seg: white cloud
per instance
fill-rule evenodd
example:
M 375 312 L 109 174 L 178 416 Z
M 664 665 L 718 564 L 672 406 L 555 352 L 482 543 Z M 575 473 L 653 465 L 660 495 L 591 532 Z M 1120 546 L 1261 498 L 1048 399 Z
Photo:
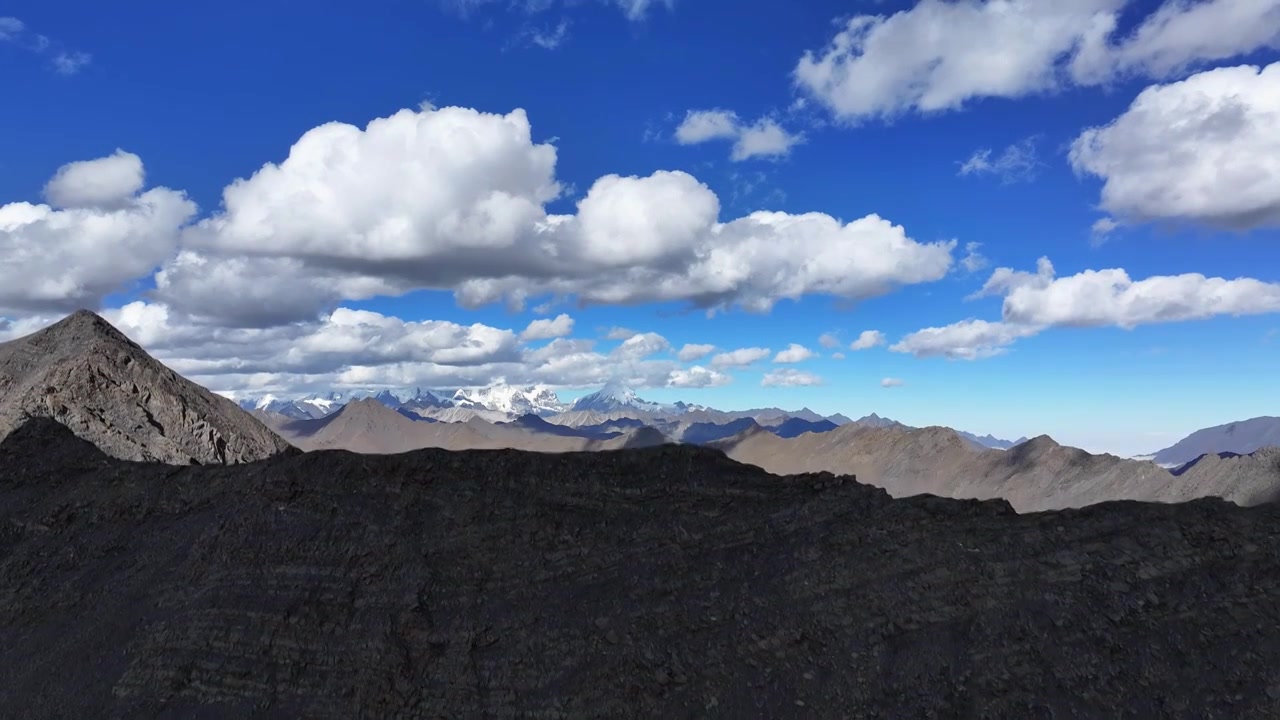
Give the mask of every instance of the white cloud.
M 92 56 L 87 53 L 76 51 L 58 52 L 53 58 L 53 65 L 56 72 L 63 75 L 75 75 L 92 61 Z
M 988 265 L 988 259 L 980 253 L 981 243 L 975 242 L 968 242 L 965 246 L 965 254 L 959 264 L 968 272 L 975 272 L 984 268 Z
M 880 381 L 880 386 L 883 388 L 892 388 L 901 387 L 905 384 L 903 380 L 896 378 L 886 377 Z
M 822 385 L 822 380 L 819 376 L 792 368 L 785 368 L 766 373 L 762 379 L 761 386 L 766 387 L 782 387 L 813 386 Z
M 800 344 L 791 343 L 788 348 L 777 353 L 772 362 L 779 363 L 796 363 L 805 361 L 814 357 L 815 353 Z
M 840 347 L 842 343 L 838 336 L 838 334 L 834 332 L 828 332 L 822 334 L 819 338 L 819 343 L 823 348 L 832 349 Z
M 135 154 L 118 149 L 112 155 L 92 160 L 72 162 L 62 166 L 44 188 L 44 196 L 51 206 L 58 208 L 95 208 L 112 209 L 121 207 L 134 197 L 144 186 L 145 174 L 141 158 Z
M 1071 144 L 1070 161 L 1077 172 L 1095 175 L 1103 180 L 1101 208 L 1122 221 L 1182 220 L 1235 229 L 1280 225 L 1280 131 L 1276 131 L 1280 110 L 1280 62 L 1263 68 L 1244 66 L 1211 70 L 1171 84 L 1151 86 L 1139 94 L 1127 111 L 1105 126 L 1087 129 Z
M 837 360 L 844 360 L 846 357 L 844 353 L 840 352 L 836 352 L 831 355 L 832 359 Z
M 850 349 L 856 351 L 860 351 L 869 349 L 886 344 L 886 337 L 881 331 L 875 330 L 868 330 L 860 333 L 859 337 L 850 344 Z
M 637 332 L 628 328 L 615 326 L 608 329 L 605 335 L 605 339 L 610 340 L 615 340 L 619 341 L 626 340 L 637 334 Z
M 802 133 L 792 134 L 785 130 L 776 120 L 766 117 L 749 124 L 743 123 L 735 112 L 719 109 L 706 110 L 689 110 L 674 134 L 677 142 L 684 145 L 697 144 L 714 140 L 734 140 L 730 160 L 741 161 L 757 157 L 776 158 L 788 155 L 794 146 L 805 141 Z
M 669 341 L 658 333 L 649 332 L 647 333 L 639 333 L 624 341 L 612 351 L 611 356 L 635 360 L 641 359 L 669 349 L 670 345 Z
M 845 224 L 826 214 L 757 213 L 720 223 L 718 197 L 687 173 L 660 171 L 646 177 L 605 176 L 594 183 L 572 215 L 547 215 L 545 205 L 561 193 L 554 175 L 555 147 L 534 143 L 523 110 L 497 116 L 457 107 L 402 112 L 371 122 L 365 130 L 335 122 L 306 132 L 280 164 L 267 164 L 247 180 L 237 180 L 224 190 L 224 209 L 184 234 L 185 250 L 157 279 L 159 298 L 182 311 L 257 324 L 311 319 L 343 301 L 421 289 L 452 290 L 461 306 L 472 308 L 501 301 L 521 309 L 526 299 L 545 294 L 589 305 L 679 301 L 710 311 L 738 307 L 754 312 L 767 312 L 778 300 L 819 293 L 854 300 L 884 294 L 897 286 L 941 279 L 951 267 L 954 242 L 923 244 L 910 239 L 903 228 L 873 214 Z M 220 277 L 221 291 L 213 293 L 209 277 Z
M 676 129 L 675 136 L 677 142 L 684 145 L 695 144 L 717 139 L 731 139 L 737 137 L 739 130 L 739 118 L 731 111 L 715 109 L 711 110 L 688 111 L 684 119 Z
M 25 24 L 17 18 L 11 17 L 0 17 L 0 41 L 14 41 L 22 34 L 25 29 Z
M 526 341 L 543 340 L 567 336 L 573 332 L 574 320 L 568 314 L 561 314 L 553 319 L 539 319 L 532 321 L 520 335 L 520 341 Z
M 891 118 L 903 113 L 957 110 L 977 97 L 1016 98 L 1051 91 L 1071 84 L 1094 85 L 1129 76 L 1164 77 L 1200 62 L 1221 60 L 1280 44 L 1280 10 L 1272 0 L 1210 0 L 1198 3 L 1170 0 L 1123 38 L 1115 38 L 1119 15 L 1129 3 L 1124 0 L 968 0 L 964 2 L 922 0 L 909 9 L 886 15 L 858 15 L 849 19 L 823 50 L 804 54 L 793 71 L 798 88 L 827 107 L 837 118 L 851 122 L 871 118 Z
M 945 357 L 950 359 L 973 360 L 1002 354 L 1006 348 L 1018 339 L 1036 334 L 1042 328 L 1021 326 L 1004 323 L 970 319 L 942 327 L 930 327 L 911 333 L 889 348 L 892 352 L 909 353 L 917 357 Z
M 1122 224 L 1110 217 L 1104 217 L 1094 222 L 1091 227 L 1091 233 L 1096 238 L 1104 238 L 1122 226 Z
M 691 362 L 699 360 L 707 356 L 715 350 L 715 345 L 709 344 L 685 344 L 679 351 L 677 355 L 678 359 L 683 362 Z
M 758 347 L 749 347 L 717 354 L 711 360 L 712 367 L 719 369 L 749 366 L 769 356 L 771 349 Z
M 97 308 L 103 297 L 149 275 L 175 250 L 179 229 L 193 217 L 197 208 L 182 193 L 161 187 L 141 192 L 141 161 L 137 161 L 136 177 L 120 172 L 116 158 L 105 159 L 64 166 L 49 184 L 49 195 L 61 204 L 77 205 L 63 209 L 21 202 L 0 206 L 0 282 L 0 311 L 72 310 L 81 307 Z M 137 156 L 129 156 L 119 164 L 132 165 Z
M 967 160 L 960 164 L 959 176 L 980 175 L 995 175 L 1005 184 L 1011 184 L 1033 180 L 1042 164 L 1038 157 L 1036 148 L 1037 138 L 1033 136 L 1008 146 L 993 158 L 994 151 L 990 148 L 982 148 L 975 151 Z
M 889 349 L 922 357 L 938 356 L 970 360 L 998 355 L 1017 340 L 1032 336 L 1052 327 L 1093 327 L 1108 326 L 1131 329 L 1140 325 L 1280 312 L 1280 283 L 1269 283 L 1249 278 L 1226 279 L 1193 273 L 1133 280 L 1123 269 L 1086 270 L 1075 275 L 1058 278 L 1048 258 L 1040 258 L 1036 274 L 999 267 L 977 295 L 1004 294 L 1001 322 L 971 319 L 942 327 L 925 328 L 905 337 Z
M 530 43 L 544 49 L 550 50 L 558 48 L 567 39 L 569 27 L 569 22 L 566 20 L 561 20 L 553 30 L 534 30 L 527 36 Z
M 679 369 L 671 371 L 667 385 L 676 388 L 696 388 L 719 387 L 729 384 L 732 379 L 729 375 L 699 366 L 693 366 L 687 369 Z

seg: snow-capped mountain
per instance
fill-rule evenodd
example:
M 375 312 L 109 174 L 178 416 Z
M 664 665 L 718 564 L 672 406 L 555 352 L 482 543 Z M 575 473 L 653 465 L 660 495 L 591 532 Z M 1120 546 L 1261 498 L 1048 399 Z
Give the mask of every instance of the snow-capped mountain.
M 452 397 L 453 405 L 460 408 L 495 411 L 515 416 L 530 414 L 542 416 L 558 413 L 564 410 L 565 406 L 554 391 L 546 385 L 535 385 L 520 387 L 499 383 L 485 388 L 465 389 L 458 389 Z
M 610 382 L 600 390 L 577 399 L 568 409 L 575 411 L 593 411 L 603 413 L 609 413 L 625 410 L 632 410 L 644 412 L 683 412 L 692 406 L 681 403 L 679 408 L 675 405 L 666 405 L 643 400 L 631 389 L 620 383 Z

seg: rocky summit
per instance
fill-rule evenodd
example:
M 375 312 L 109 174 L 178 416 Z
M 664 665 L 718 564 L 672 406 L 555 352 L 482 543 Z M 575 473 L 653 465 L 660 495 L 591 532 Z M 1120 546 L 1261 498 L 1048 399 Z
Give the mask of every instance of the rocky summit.
M 0 345 L 0 439 L 33 418 L 53 418 L 110 455 L 121 459 L 181 464 L 232 464 L 262 459 L 289 450 L 290 445 L 234 403 L 191 382 L 161 364 L 98 315 L 81 310 L 39 332 Z
M 0 442 L 0 705 L 6 716 L 27 718 L 728 717 L 1274 718 L 1280 715 L 1280 509 L 1273 505 L 1243 508 L 1215 499 L 1173 505 L 1115 502 L 1076 510 L 1018 514 L 1005 502 L 891 497 L 882 490 L 827 473 L 777 477 L 706 448 L 673 445 L 609 452 L 560 454 L 427 450 L 385 457 L 330 451 L 285 455 L 241 466 L 178 467 L 113 460 L 50 419 L 34 419 Z

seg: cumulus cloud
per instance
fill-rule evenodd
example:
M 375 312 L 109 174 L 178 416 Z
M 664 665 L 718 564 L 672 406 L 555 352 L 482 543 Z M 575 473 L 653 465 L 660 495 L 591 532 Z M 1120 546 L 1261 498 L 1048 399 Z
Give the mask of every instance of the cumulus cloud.
M 92 60 L 92 56 L 87 53 L 76 51 L 58 52 L 53 58 L 53 66 L 56 72 L 63 75 L 72 75 L 76 74 L 86 66 L 90 64 Z
M 637 334 L 624 341 L 612 351 L 611 356 L 630 359 L 641 359 L 669 349 L 670 345 L 668 340 L 659 334 L 650 332 Z
M 998 155 L 990 148 L 979 148 L 965 161 L 961 163 L 958 174 L 962 176 L 981 175 L 995 175 L 1004 185 L 1034 180 L 1038 171 L 1043 164 L 1038 157 L 1036 148 L 1037 138 L 1033 136 L 1005 147 Z
M 717 369 L 746 367 L 766 358 L 771 352 L 770 348 L 752 347 L 743 348 L 717 354 L 711 358 L 711 366 Z
M 685 344 L 677 353 L 678 359 L 683 362 L 691 362 L 699 360 L 712 353 L 715 349 L 715 345 L 709 344 Z
M 574 326 L 573 318 L 566 314 L 561 314 L 553 319 L 539 319 L 532 321 L 520 335 L 520 340 L 525 341 L 543 340 L 567 336 L 571 334 Z
M 359 389 L 480 386 L 502 381 L 518 384 L 542 383 L 561 388 L 593 387 L 617 378 L 636 388 L 671 387 L 711 387 L 730 383 L 731 377 L 719 371 L 682 367 L 676 360 L 651 357 L 665 342 L 655 333 L 641 333 L 610 353 L 597 352 L 591 339 L 558 338 L 538 347 L 521 347 L 516 331 L 482 324 L 463 325 L 442 320 L 407 321 L 373 312 L 340 308 L 314 321 L 262 328 L 234 328 L 204 323 L 160 303 L 138 301 L 103 312 L 107 319 L 175 370 L 214 390 L 272 392 L 290 397 L 316 391 Z M 0 339 L 27 334 L 55 320 L 57 316 L 13 322 L 0 320 Z
M 712 311 L 737 307 L 753 312 L 766 312 L 779 300 L 820 293 L 854 300 L 884 294 L 897 286 L 938 280 L 950 270 L 955 242 L 918 244 L 902 228 L 874 214 L 846 223 L 824 214 L 755 213 L 723 223 L 719 219 L 720 203 L 715 193 L 688 173 L 660 171 L 645 177 L 603 176 L 590 187 L 572 215 L 548 215 L 544 206 L 562 193 L 554 173 L 555 147 L 534 142 L 523 110 L 497 116 L 465 108 L 426 108 L 372 121 L 365 129 L 334 122 L 306 132 L 280 164 L 270 163 L 224 189 L 224 209 L 184 233 L 184 251 L 158 279 L 160 299 L 186 311 L 247 321 L 250 307 L 261 307 L 258 323 L 308 320 L 346 300 L 425 289 L 452 290 L 460 305 L 471 308 L 501 301 L 520 309 L 528 297 L 547 295 L 591 305 L 678 301 Z M 247 268 L 273 265 L 269 284 L 238 276 Z M 225 280 L 221 299 L 206 290 L 210 274 Z M 279 304 L 258 296 L 248 304 L 242 294 L 279 293 Z
M 734 112 L 721 109 L 706 110 L 689 110 L 674 134 L 677 142 L 684 145 L 696 144 L 716 140 L 732 140 L 731 161 L 741 161 L 757 157 L 776 158 L 788 155 L 794 146 L 805 141 L 803 133 L 789 133 L 774 119 L 767 117 L 762 118 L 753 123 L 744 123 Z
M 796 363 L 805 361 L 814 357 L 815 353 L 800 344 L 791 343 L 788 348 L 777 353 L 772 362 L 779 363 Z
M 868 330 L 860 333 L 859 337 L 850 344 L 850 349 L 856 351 L 866 350 L 883 345 L 887 342 L 885 336 L 881 331 L 875 330 Z
M 0 312 L 67 311 L 82 307 L 98 307 L 103 297 L 153 273 L 176 249 L 179 229 L 195 215 L 196 208 L 183 193 L 160 187 L 142 192 L 142 165 L 136 156 L 118 153 L 111 157 L 63 166 L 45 188 L 53 205 L 18 202 L 0 206 L 0 307 Z
M 1101 208 L 1123 221 L 1181 220 L 1234 229 L 1280 225 L 1280 132 L 1276 132 L 1280 109 L 1280 62 L 1263 68 L 1248 66 L 1221 68 L 1197 74 L 1183 81 L 1149 87 L 1140 94 L 1123 114 L 1105 126 L 1086 129 L 1073 143 L 1068 158 L 1078 173 L 1095 175 L 1103 180 Z M 1101 226 L 1105 230 L 1114 229 L 1113 219 Z
M 125 204 L 144 187 L 145 176 L 143 164 L 139 156 L 117 149 L 113 155 L 92 160 L 72 162 L 61 167 L 44 188 L 44 196 L 50 205 L 57 208 L 86 208 L 115 209 Z
M 910 8 L 888 15 L 858 15 L 849 19 L 824 49 L 805 52 L 793 72 L 797 87 L 846 122 L 893 117 L 908 112 L 955 111 L 976 98 L 1017 98 L 1049 91 L 1073 84 L 1092 85 L 1132 76 L 1162 78 L 1204 61 L 1216 61 L 1280 45 L 1280 7 L 1270 0 L 1209 0 L 1197 3 L 1169 0 L 1124 37 L 1117 37 L 1118 20 L 1128 0 L 969 0 L 962 2 L 923 0 Z
M 901 387 L 905 384 L 903 380 L 896 378 L 886 377 L 880 381 L 881 388 L 892 388 Z
M 906 336 L 889 348 L 892 352 L 909 353 L 917 357 L 945 357 L 949 359 L 972 360 L 991 357 L 1004 353 L 1008 347 L 1018 339 L 1036 334 L 1043 328 L 980 320 L 970 319 L 945 326 L 924 328 Z
M 1139 325 L 1280 312 L 1280 283 L 1269 283 L 1249 278 L 1228 279 L 1192 273 L 1133 280 L 1124 269 L 1087 270 L 1068 277 L 1057 277 L 1049 259 L 1041 258 L 1035 273 L 998 268 L 978 295 L 1003 295 L 1002 318 L 999 322 L 971 319 L 942 327 L 925 328 L 905 337 L 889 349 L 922 357 L 938 356 L 969 360 L 999 355 L 1018 339 L 1032 336 L 1052 327 L 1095 327 L 1108 326 L 1131 329 Z
M 832 349 L 840 347 L 842 343 L 837 334 L 833 332 L 830 332 L 824 333 L 819 337 L 819 343 L 823 348 Z
M 761 386 L 766 387 L 781 387 L 814 386 L 822 384 L 822 380 L 819 376 L 792 368 L 785 368 L 766 373 L 762 379 Z
M 719 387 L 729 384 L 732 379 L 729 375 L 710 369 L 695 365 L 687 369 L 679 369 L 671 371 L 666 385 L 677 388 L 696 388 Z

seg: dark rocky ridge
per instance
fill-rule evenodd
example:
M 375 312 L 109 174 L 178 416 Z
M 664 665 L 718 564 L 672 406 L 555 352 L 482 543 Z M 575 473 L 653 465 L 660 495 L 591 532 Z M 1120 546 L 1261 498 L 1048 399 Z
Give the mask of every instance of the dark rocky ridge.
M 298 454 L 232 467 L 177 467 L 112 460 L 52 421 L 35 420 L 0 443 L 0 707 L 11 717 L 177 718 L 528 717 L 1130 717 L 1265 718 L 1280 714 L 1280 628 L 1273 611 L 1280 594 L 1280 509 L 1202 500 L 1180 505 L 1109 503 L 1079 510 L 1018 515 L 1004 501 L 891 500 L 884 491 L 828 474 L 780 477 L 731 461 L 715 450 L 685 446 L 574 454 L 426 450 L 394 456 L 364 456 L 338 451 Z
M 175 464 L 231 464 L 261 459 L 290 449 L 289 444 L 228 399 L 215 395 L 164 366 L 95 313 L 82 310 L 36 333 L 0 345 L 0 439 L 32 418 L 52 417 L 111 456 L 129 460 L 154 461 Z

